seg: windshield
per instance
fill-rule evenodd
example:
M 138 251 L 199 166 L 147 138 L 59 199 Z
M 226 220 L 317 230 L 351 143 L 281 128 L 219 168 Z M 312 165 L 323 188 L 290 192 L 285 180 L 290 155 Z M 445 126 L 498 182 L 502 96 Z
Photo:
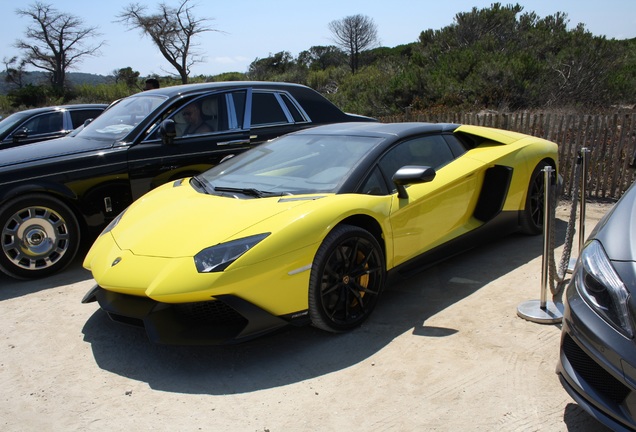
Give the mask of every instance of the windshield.
M 145 95 L 134 95 L 115 103 L 76 134 L 84 138 L 115 140 L 119 140 L 128 134 L 131 130 L 151 113 L 166 100 L 166 97 L 155 95 L 151 96 Z
M 240 192 L 243 190 L 254 196 L 256 191 L 262 192 L 261 196 L 268 194 L 295 194 L 336 192 L 365 155 L 383 139 L 379 138 L 352 136 L 329 136 L 301 134 L 303 135 L 289 135 L 259 146 L 227 161 L 197 177 L 206 184 L 206 189 L 221 192 L 232 190 Z
M 4 136 L 8 132 L 12 130 L 16 126 L 29 116 L 29 113 L 18 112 L 13 114 L 12 114 L 5 118 L 0 121 L 0 136 Z

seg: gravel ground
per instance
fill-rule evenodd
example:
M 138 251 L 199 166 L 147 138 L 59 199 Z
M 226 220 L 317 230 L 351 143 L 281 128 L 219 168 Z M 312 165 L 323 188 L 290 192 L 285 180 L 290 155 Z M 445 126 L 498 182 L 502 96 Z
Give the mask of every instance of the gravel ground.
M 562 388 L 555 373 L 561 325 L 538 324 L 518 317 L 518 305 L 540 297 L 542 238 L 514 235 L 474 249 L 407 279 L 392 278 L 381 303 L 369 321 L 355 331 L 340 335 L 327 334 L 311 327 L 292 328 L 239 345 L 219 347 L 181 347 L 152 345 L 140 330 L 112 322 L 93 304 L 84 305 L 79 302 L 94 282 L 78 261 L 67 271 L 44 280 L 21 282 L 0 275 L 0 325 L 3 329 L 0 346 L 0 431 L 116 430 L 163 431 L 459 431 L 604 431 L 603 427 L 583 411 Z M 591 227 L 609 208 L 610 204 L 587 204 L 587 227 Z M 557 237 L 565 232 L 567 206 L 560 205 L 556 216 Z

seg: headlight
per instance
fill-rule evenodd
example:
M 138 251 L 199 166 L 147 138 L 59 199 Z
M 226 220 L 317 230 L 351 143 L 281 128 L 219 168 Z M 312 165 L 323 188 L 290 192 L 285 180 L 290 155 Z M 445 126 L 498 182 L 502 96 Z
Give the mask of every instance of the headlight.
M 591 241 L 583 250 L 574 275 L 575 286 L 583 298 L 598 314 L 625 336 L 632 338 L 634 334 L 627 306 L 630 294 L 625 285 L 614 269 L 601 244 L 597 241 Z
M 219 272 L 224 270 L 237 259 L 261 241 L 267 237 L 270 233 L 265 233 L 232 241 L 207 248 L 201 251 L 194 256 L 195 265 L 199 273 Z
M 111 231 L 120 221 L 128 208 L 126 208 L 106 226 L 100 234 L 100 236 L 101 236 Z

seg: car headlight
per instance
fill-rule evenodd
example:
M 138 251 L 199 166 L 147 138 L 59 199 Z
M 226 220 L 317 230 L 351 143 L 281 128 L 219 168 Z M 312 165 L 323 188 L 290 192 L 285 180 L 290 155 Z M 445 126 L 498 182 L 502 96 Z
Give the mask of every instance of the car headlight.
M 575 285 L 584 300 L 603 318 L 625 336 L 632 338 L 634 334 L 628 310 L 628 301 L 630 294 L 625 285 L 618 275 L 613 267 L 600 242 L 593 240 L 582 251 L 579 263 L 575 271 L 574 278 Z
M 120 221 L 127 210 L 129 208 L 126 208 L 107 225 L 100 234 L 100 236 L 101 236 L 111 231 Z
M 224 243 L 204 249 L 194 256 L 195 265 L 199 273 L 219 272 L 224 270 L 237 259 L 261 241 L 267 237 L 271 233 L 264 233 Z

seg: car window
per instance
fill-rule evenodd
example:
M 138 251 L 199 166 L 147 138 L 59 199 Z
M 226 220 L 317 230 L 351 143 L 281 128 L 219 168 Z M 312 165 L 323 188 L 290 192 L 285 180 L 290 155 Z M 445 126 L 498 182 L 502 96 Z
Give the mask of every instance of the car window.
M 103 110 L 99 109 L 83 109 L 81 110 L 71 110 L 69 111 L 71 118 L 72 124 L 72 128 L 74 129 L 84 124 L 86 120 L 95 118 L 102 113 Z
M 51 133 L 63 130 L 63 113 L 59 111 L 51 113 L 42 114 L 32 118 L 19 127 L 20 129 L 27 128 L 29 136 Z
M 0 134 L 3 138 L 7 135 L 18 125 L 26 118 L 28 117 L 28 114 L 22 112 L 18 112 L 10 115 L 4 118 L 0 122 Z
M 251 125 L 254 126 L 260 126 L 274 124 L 289 123 L 288 118 L 283 108 L 276 97 L 275 93 L 264 93 L 254 92 L 252 95 L 252 102 Z
M 387 187 L 384 178 L 381 173 L 379 168 L 376 166 L 373 170 L 369 176 L 363 183 L 361 187 L 359 188 L 358 193 L 372 195 L 386 195 L 391 194 Z
M 244 123 L 246 99 L 246 90 L 241 90 L 230 93 L 226 99 L 228 104 L 228 121 L 230 129 L 244 129 Z
M 299 108 L 291 99 L 288 95 L 284 94 L 280 94 L 281 99 L 282 99 L 293 118 L 295 122 L 303 122 L 308 121 L 305 115 L 300 112 Z
M 384 155 L 380 161 L 380 166 L 384 174 L 388 179 L 392 178 L 396 171 L 404 166 L 410 165 L 427 166 L 438 169 L 455 158 L 449 147 L 445 139 L 439 135 L 431 135 L 408 140 L 400 143 L 392 148 Z
M 175 122 L 177 137 L 182 137 L 214 133 L 228 130 L 228 120 L 225 94 L 215 94 L 206 97 L 198 98 L 186 104 L 182 107 L 174 114 L 173 119 Z
M 284 136 L 229 159 L 199 176 L 215 186 L 227 187 L 252 188 L 268 192 L 297 194 L 302 193 L 335 192 L 368 153 L 383 140 L 377 137 L 302 135 L 291 135 Z
M 467 146 L 465 142 L 459 140 L 456 136 L 452 135 L 443 135 L 456 159 L 467 151 L 472 147 Z
M 133 130 L 136 125 L 154 111 L 165 101 L 166 97 L 158 95 L 149 95 L 144 92 L 123 99 L 114 103 L 81 131 L 77 135 L 85 138 L 111 140 L 121 139 Z

